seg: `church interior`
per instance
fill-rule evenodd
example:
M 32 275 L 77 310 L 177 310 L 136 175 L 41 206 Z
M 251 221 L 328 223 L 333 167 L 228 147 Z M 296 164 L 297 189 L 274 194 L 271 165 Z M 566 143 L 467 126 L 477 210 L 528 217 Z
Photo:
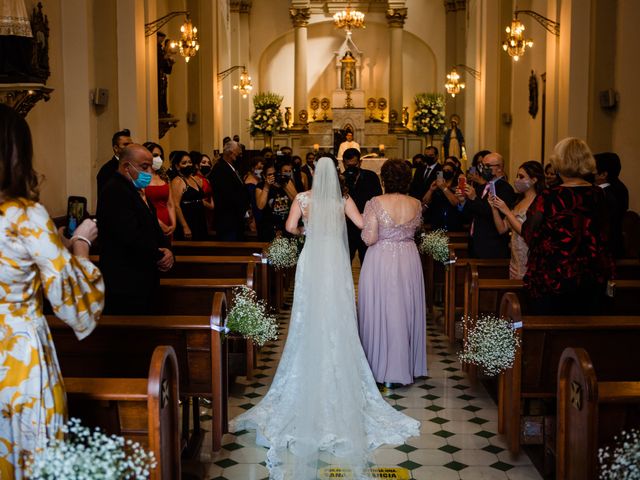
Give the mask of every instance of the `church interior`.
M 454 118 L 462 172 L 469 170 L 475 153 L 484 150 L 501 154 L 506 178 L 514 181 L 522 164 L 532 160 L 546 167 L 557 143 L 569 136 L 584 140 L 593 153 L 614 152 L 620 157 L 620 179 L 628 188 L 629 229 L 637 229 L 625 245 L 631 255 L 617 262 L 616 294 L 622 307 L 601 322 L 594 317 L 580 327 L 560 315 L 547 322 L 521 309 L 516 296 L 523 282 L 506 278 L 508 261 L 495 264 L 467 261 L 466 237 L 450 235 L 451 262 L 422 258 L 427 309 L 426 344 L 428 375 L 403 388 L 383 388 L 383 396 L 390 406 L 421 422 L 421 434 L 399 445 L 384 445 L 372 454 L 378 477 L 410 480 L 595 478 L 599 421 L 596 412 L 609 419 L 602 402 L 628 405 L 609 425 L 640 425 L 640 372 L 632 343 L 640 337 L 640 311 L 636 299 L 640 289 L 639 232 L 640 192 L 640 142 L 635 115 L 640 108 L 639 67 L 634 51 L 640 40 L 640 1 L 631 0 L 5 0 L 9 4 L 24 4 L 32 25 L 36 74 L 0 74 L 0 102 L 15 108 L 26 120 L 32 133 L 34 168 L 41 176 L 40 201 L 53 219 L 66 216 L 69 196 L 85 197 L 88 212 L 95 213 L 98 202 L 97 172 L 113 156 L 112 134 L 127 128 L 134 143 L 155 142 L 165 150 L 164 167 L 170 167 L 169 151 L 198 151 L 221 163 L 227 137 L 238 136 L 246 161 L 270 148 L 277 156 L 285 147 L 305 160 L 307 154 L 335 154 L 350 131 L 362 156 L 362 167 L 378 173 L 386 159 L 411 160 L 430 146 L 438 148 L 441 163 L 452 154 L 449 129 Z M 177 241 L 175 273 L 164 275 L 162 289 L 188 275 L 210 281 L 205 312 L 188 305 L 190 293 L 182 293 L 183 310 L 163 301 L 178 319 L 164 325 L 157 339 L 175 347 L 177 358 L 164 351 L 160 375 L 162 412 L 153 428 L 174 424 L 177 430 L 155 444 L 145 437 L 147 406 L 120 410 L 121 432 L 159 452 L 157 479 L 268 480 L 267 449 L 256 444 L 256 432 L 228 432 L 227 422 L 257 404 L 269 391 L 285 342 L 293 299 L 295 269 L 277 270 L 257 261 L 267 246 L 251 237 L 242 248 L 206 247 Z M 72 389 L 86 388 L 78 359 L 115 341 L 127 353 L 127 361 L 113 360 L 104 377 L 132 363 L 130 375 L 148 378 L 151 317 L 128 324 L 108 315 L 96 341 L 80 348 L 61 323 L 48 317 L 72 407 L 83 401 Z M 522 344 L 513 368 L 497 377 L 488 377 L 457 357 L 467 330 L 461 314 L 498 311 L 516 324 Z M 223 325 L 234 280 L 252 286 L 277 312 L 279 338 L 260 348 L 208 328 Z M 420 99 L 435 98 L 441 103 L 440 125 L 433 129 L 421 126 Z M 272 94 L 276 123 L 261 123 L 258 100 Z M 352 478 L 322 462 L 317 478 Z M 584 347 L 594 360 L 563 350 L 558 346 Z M 586 381 L 574 371 L 579 366 L 596 370 Z M 360 262 L 353 263 L 354 285 L 359 286 Z M 118 415 L 117 400 L 111 399 L 110 418 Z M 163 406 L 174 399 L 176 408 L 166 413 Z M 141 367 L 136 345 L 147 354 Z M 635 365 L 620 369 L 618 361 Z M 584 419 L 595 411 L 596 420 Z

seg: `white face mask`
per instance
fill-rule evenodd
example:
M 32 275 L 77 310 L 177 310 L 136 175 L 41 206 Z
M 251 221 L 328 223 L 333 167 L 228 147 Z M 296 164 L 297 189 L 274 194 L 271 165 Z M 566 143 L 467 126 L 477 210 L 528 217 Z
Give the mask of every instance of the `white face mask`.
M 163 161 L 162 157 L 158 156 L 154 156 L 152 162 L 152 169 L 155 171 L 159 170 L 162 166 L 163 165 Z

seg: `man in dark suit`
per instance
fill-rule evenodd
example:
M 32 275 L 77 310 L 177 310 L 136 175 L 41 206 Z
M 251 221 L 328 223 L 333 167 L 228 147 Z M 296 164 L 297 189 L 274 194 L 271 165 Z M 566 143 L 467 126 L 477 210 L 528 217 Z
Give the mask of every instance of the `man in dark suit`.
M 116 132 L 112 137 L 112 147 L 114 154 L 112 158 L 101 167 L 97 175 L 97 194 L 99 198 L 103 188 L 118 169 L 119 163 L 119 158 L 123 149 L 128 145 L 133 143 L 128 129 Z
M 167 271 L 172 267 L 174 258 L 166 243 L 158 222 L 153 204 L 145 199 L 144 188 L 150 181 L 153 161 L 151 153 L 141 145 L 131 144 L 120 151 L 119 167 L 105 185 L 97 204 L 97 220 L 100 231 L 100 269 L 104 276 L 106 295 L 104 313 L 109 314 L 154 314 L 154 305 L 157 300 L 157 289 L 159 285 L 159 272 Z
M 218 241 L 244 241 L 245 221 L 249 207 L 248 195 L 243 181 L 235 167 L 236 161 L 241 155 L 242 151 L 240 145 L 234 141 L 228 141 L 224 146 L 222 157 L 213 168 L 210 177 L 214 199 L 214 223 Z
M 438 162 L 438 149 L 433 146 L 428 146 L 425 150 L 424 163 L 418 163 L 410 187 L 410 195 L 415 198 L 421 201 L 433 182 L 436 180 L 438 172 L 442 170 L 442 166 Z
M 310 189 L 312 188 L 314 172 L 315 172 L 315 160 L 316 156 L 314 152 L 308 152 L 306 155 L 306 163 L 301 168 L 302 172 L 307 175 L 309 188 Z
M 617 154 L 610 152 L 594 154 L 596 162 L 596 167 L 595 184 L 601 187 L 604 193 L 608 211 L 609 221 L 609 243 L 610 249 L 615 258 L 623 258 L 625 255 L 625 249 L 623 233 L 623 218 L 629 206 L 629 194 L 627 188 L 619 178 L 621 170 L 621 163 Z
M 344 171 L 345 183 L 348 188 L 348 192 L 361 213 L 363 213 L 366 202 L 372 198 L 382 194 L 382 189 L 378 176 L 372 171 L 361 168 L 360 151 L 354 148 L 346 150 L 343 154 Z M 360 263 L 363 263 L 367 248 L 365 243 L 361 240 L 361 230 L 347 218 L 347 228 L 350 256 L 352 261 L 358 251 Z
M 482 176 L 488 183 L 474 187 L 467 183 L 464 195 L 460 194 L 458 197 L 461 202 L 460 208 L 471 221 L 471 226 L 469 248 L 469 257 L 474 258 L 510 258 L 509 239 L 509 233 L 500 234 L 495 225 L 489 198 L 495 188 L 495 195 L 504 201 L 511 209 L 515 205 L 516 195 L 513 188 L 507 181 L 504 175 L 504 162 L 502 156 L 496 152 L 491 152 L 484 157 L 478 165 Z

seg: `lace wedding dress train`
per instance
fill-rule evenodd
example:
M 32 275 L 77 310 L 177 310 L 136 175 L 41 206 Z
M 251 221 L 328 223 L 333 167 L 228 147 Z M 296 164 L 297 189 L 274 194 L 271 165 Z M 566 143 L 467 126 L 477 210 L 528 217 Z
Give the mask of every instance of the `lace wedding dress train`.
M 306 242 L 298 261 L 293 304 L 288 337 L 277 371 L 269 391 L 259 404 L 230 421 L 230 431 L 256 430 L 258 443 L 269 447 L 267 462 L 271 480 L 312 480 L 317 478 L 319 461 L 351 470 L 354 478 L 368 478 L 366 470 L 370 452 L 382 444 L 401 444 L 409 437 L 419 435 L 420 422 L 395 410 L 380 395 L 359 340 L 353 283 L 348 252 L 343 200 L 336 172 L 331 159 L 323 158 L 318 163 L 312 192 L 300 193 L 296 199 L 301 208 L 306 229 Z

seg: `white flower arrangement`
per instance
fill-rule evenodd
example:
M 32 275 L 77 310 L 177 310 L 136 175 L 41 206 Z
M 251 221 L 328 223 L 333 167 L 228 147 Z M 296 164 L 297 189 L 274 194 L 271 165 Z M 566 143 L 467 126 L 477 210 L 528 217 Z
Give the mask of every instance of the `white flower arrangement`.
M 298 241 L 295 239 L 291 239 L 284 237 L 276 237 L 267 248 L 267 257 L 269 264 L 273 265 L 276 270 L 290 268 L 296 265 L 299 253 L 298 248 Z
M 263 300 L 258 300 L 255 291 L 245 286 L 234 289 L 234 298 L 226 320 L 226 326 L 231 332 L 239 334 L 245 338 L 249 338 L 257 345 L 261 347 L 269 341 L 278 339 L 278 324 L 275 316 L 269 315 L 267 306 Z
M 425 93 L 421 93 L 416 95 L 414 99 L 416 109 L 412 120 L 414 129 L 418 134 L 425 135 L 443 134 L 445 125 L 445 100 L 443 95 L 433 93 L 429 94 Z
M 146 452 L 139 443 L 114 435 L 107 435 L 97 428 L 93 431 L 81 425 L 80 419 L 71 418 L 67 424 L 61 427 L 66 439 L 51 439 L 43 450 L 36 452 L 28 463 L 29 479 L 34 480 L 106 480 L 147 479 L 157 464 L 153 452 Z
M 599 449 L 598 454 L 598 458 L 600 466 L 600 479 L 607 480 L 640 480 L 640 430 L 631 430 L 630 432 L 622 431 L 621 435 L 615 437 L 616 443 L 614 449 L 609 446 Z
M 488 315 L 484 315 L 474 321 L 468 318 L 463 319 L 467 332 L 467 337 L 462 351 L 458 355 L 461 362 L 473 364 L 481 367 L 486 375 L 494 376 L 513 366 L 516 350 L 520 342 L 515 330 L 510 322 L 504 319 Z
M 421 253 L 432 256 L 434 260 L 445 264 L 449 264 L 449 238 L 445 230 L 440 229 L 427 233 L 421 233 L 420 240 L 418 247 Z
M 264 134 L 272 136 L 282 127 L 283 121 L 282 113 L 280 107 L 283 97 L 271 92 L 263 92 L 255 95 L 253 99 L 254 105 L 254 111 L 250 120 L 250 134 L 253 136 Z

